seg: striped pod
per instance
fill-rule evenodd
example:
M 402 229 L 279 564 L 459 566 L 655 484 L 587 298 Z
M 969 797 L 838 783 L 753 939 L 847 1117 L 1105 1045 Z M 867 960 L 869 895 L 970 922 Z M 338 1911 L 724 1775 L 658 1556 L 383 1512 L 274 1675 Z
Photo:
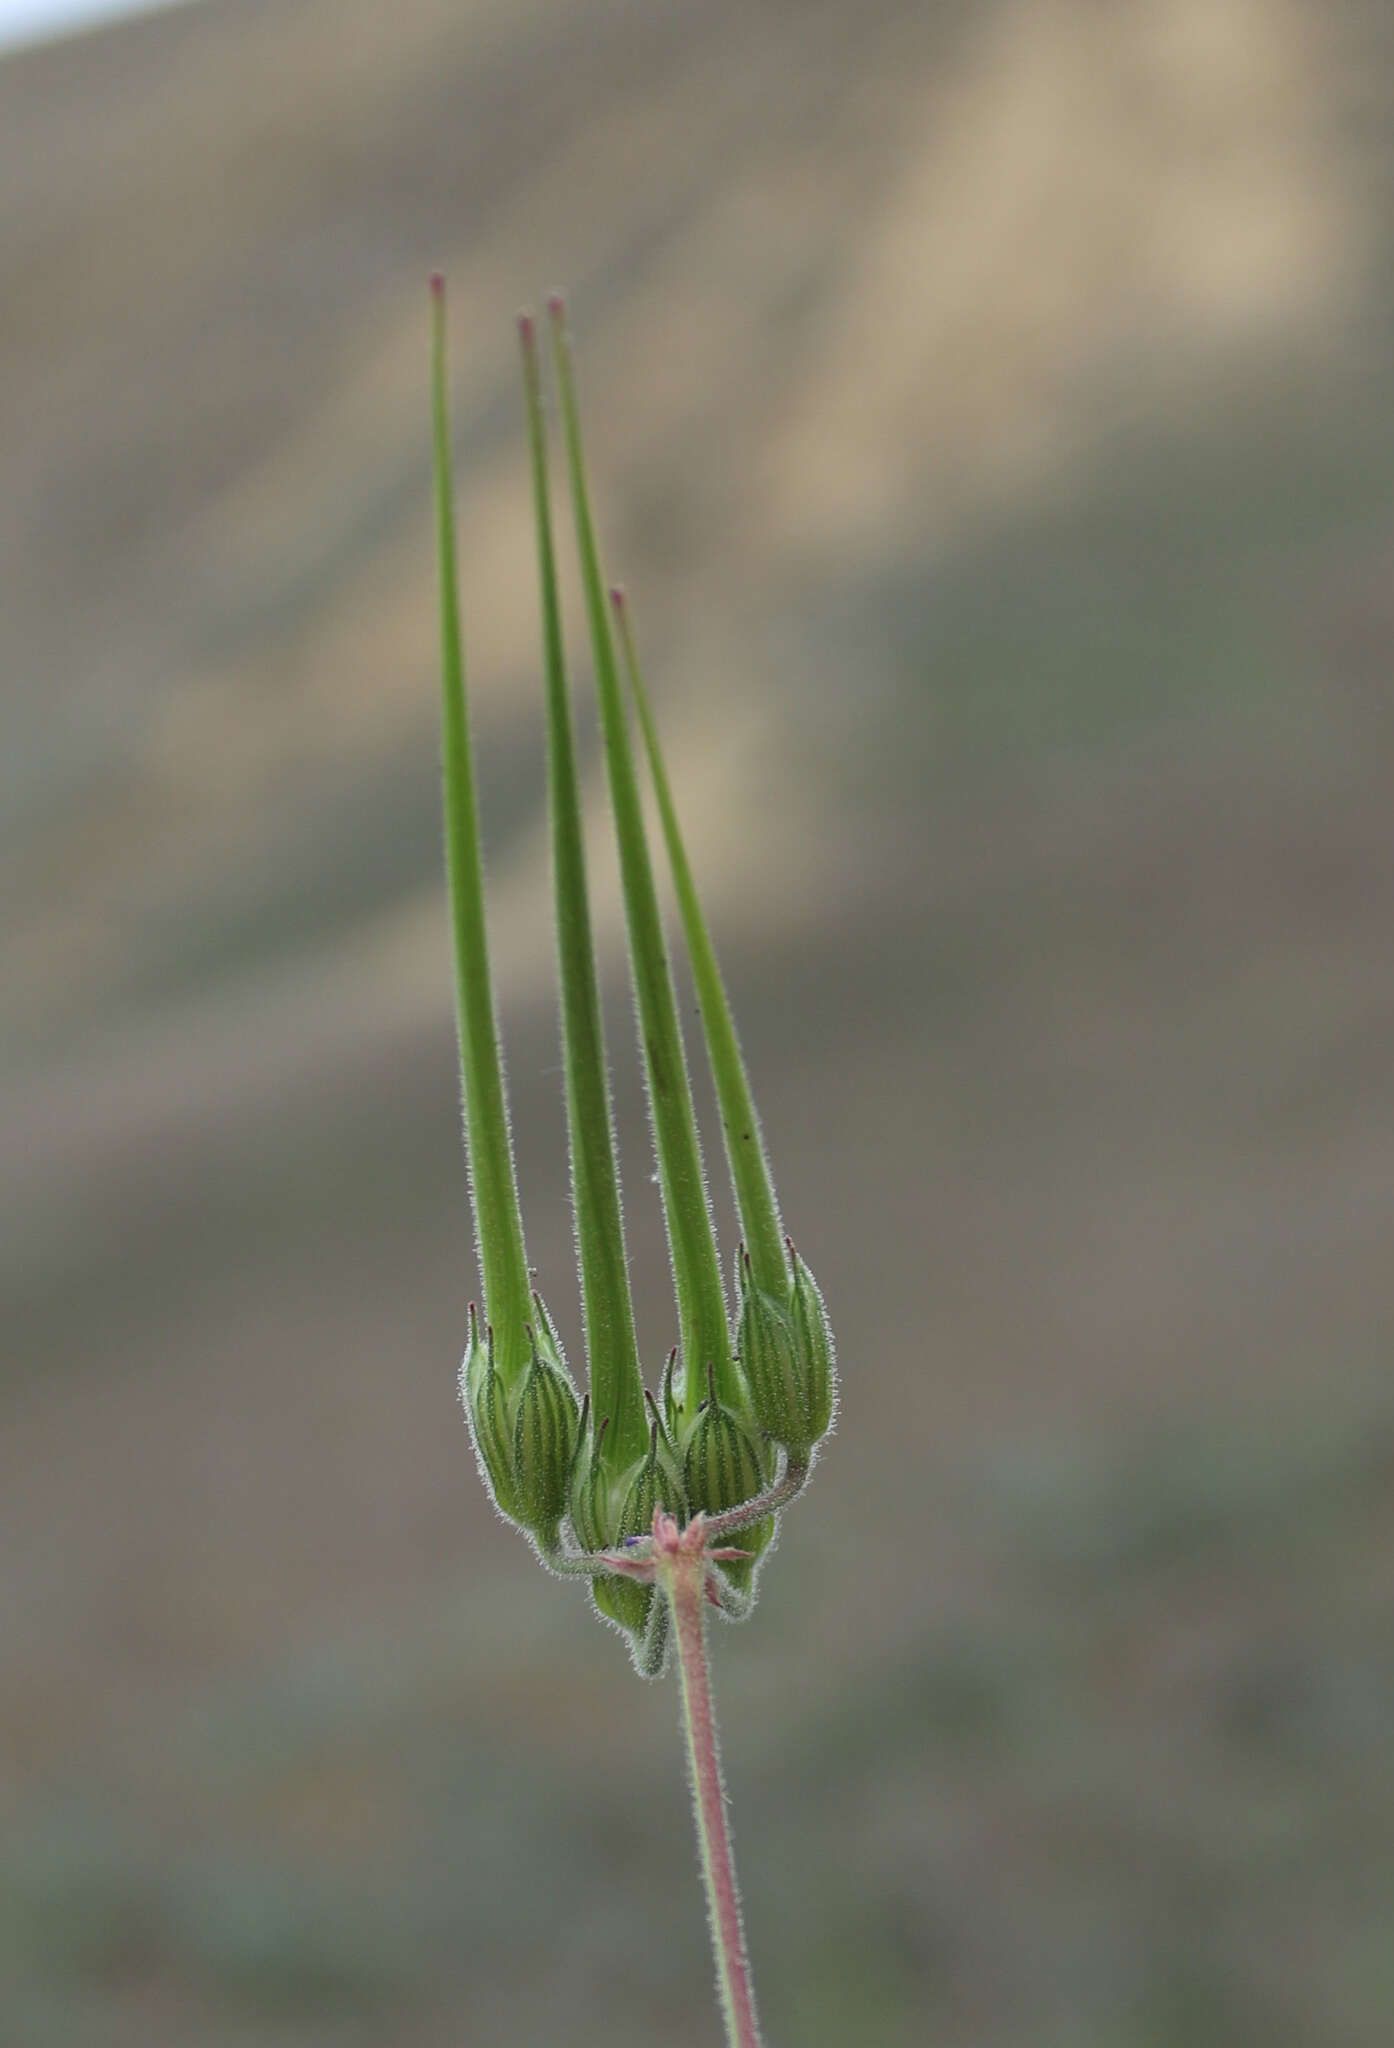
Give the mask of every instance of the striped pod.
M 743 1296 L 735 1343 L 756 1422 L 770 1439 L 795 1451 L 807 1442 L 806 1406 L 793 1326 L 783 1307 L 769 1294 L 743 1276 Z
M 612 1542 L 650 1533 L 656 1508 L 660 1506 L 681 1518 L 685 1516 L 684 1489 L 671 1451 L 661 1436 L 659 1422 L 655 1415 L 648 1452 L 622 1481 L 623 1500 Z M 655 1587 L 614 1578 L 594 1582 L 593 1592 L 598 1609 L 636 1637 L 633 1646 L 637 1668 L 650 1677 L 662 1669 L 666 1636 L 650 1644 L 648 1662 L 640 1658 L 640 1636 L 647 1638 L 653 1618 Z
M 595 1551 L 607 1548 L 612 1536 L 609 1506 L 611 1490 L 599 1453 L 610 1421 L 604 1418 L 593 1432 L 589 1429 L 590 1397 L 587 1393 L 582 1406 L 573 1461 L 568 1479 L 567 1504 L 572 1529 L 583 1551 Z
M 519 1395 L 514 1427 L 513 1449 L 518 1501 L 518 1517 L 548 1548 L 555 1545 L 559 1523 L 567 1505 L 567 1494 L 580 1413 L 575 1394 L 564 1375 L 534 1352 Z
M 689 1430 L 683 1456 L 683 1479 L 692 1512 L 715 1513 L 740 1506 L 761 1492 L 766 1477 L 760 1452 L 750 1431 L 732 1410 L 722 1404 L 713 1391 L 702 1405 Z
M 635 1473 L 625 1495 L 618 1530 L 621 1537 L 648 1534 L 652 1528 L 655 1510 L 661 1507 L 681 1521 L 686 1521 L 687 1508 L 684 1487 L 670 1448 L 661 1436 L 658 1418 L 654 1415 L 649 1451 Z
M 740 1506 L 760 1493 L 766 1480 L 759 1449 L 752 1434 L 732 1411 L 722 1405 L 712 1394 L 702 1406 L 691 1427 L 684 1454 L 683 1475 L 692 1511 L 715 1513 Z M 740 1548 L 751 1553 L 751 1558 L 722 1565 L 723 1574 L 741 1591 L 748 1590 L 753 1578 L 755 1561 L 771 1540 L 775 1528 L 772 1516 L 745 1530 L 734 1540 Z
M 656 1596 L 655 1586 L 613 1576 L 593 1579 L 591 1588 L 593 1603 L 602 1616 L 616 1623 L 631 1636 L 631 1653 L 635 1651 L 645 1632 Z M 640 1530 L 624 1529 L 623 1534 L 641 1534 Z
M 805 1413 L 810 1447 L 826 1434 L 832 1423 L 835 1399 L 836 1374 L 830 1325 L 821 1292 L 811 1272 L 790 1244 L 788 1248 L 794 1273 L 794 1283 L 790 1313 L 805 1392 Z
M 591 1587 L 593 1602 L 600 1614 L 619 1625 L 631 1638 L 631 1651 L 635 1652 L 646 1631 L 656 1595 L 654 1587 L 619 1577 L 595 1578 Z M 648 1454 L 627 1473 L 617 1475 L 609 1498 L 621 1500 L 620 1512 L 610 1519 L 603 1538 L 605 1548 L 620 1542 L 624 1537 L 644 1534 L 652 1521 L 652 1507 L 645 1522 L 636 1519 L 642 1511 L 642 1494 L 651 1458 Z
M 751 1282 L 748 1273 L 741 1269 L 742 1304 L 737 1329 L 737 1348 L 756 1420 L 769 1439 L 786 1447 L 793 1458 L 803 1462 L 831 1424 L 833 1373 L 830 1341 L 820 1293 L 807 1267 L 793 1253 L 794 1283 L 785 1305 Z
M 481 1342 L 476 1310 L 471 1303 L 469 1344 L 460 1371 L 460 1388 L 480 1466 L 499 1510 L 514 1521 L 519 1518 L 512 1440 L 506 1393 L 494 1361 L 493 1333 L 491 1327 Z
M 515 1520 L 523 1519 L 508 1421 L 506 1399 L 501 1379 L 496 1369 L 490 1366 L 483 1379 L 471 1411 L 476 1447 L 493 1489 L 496 1502 L 502 1512 Z

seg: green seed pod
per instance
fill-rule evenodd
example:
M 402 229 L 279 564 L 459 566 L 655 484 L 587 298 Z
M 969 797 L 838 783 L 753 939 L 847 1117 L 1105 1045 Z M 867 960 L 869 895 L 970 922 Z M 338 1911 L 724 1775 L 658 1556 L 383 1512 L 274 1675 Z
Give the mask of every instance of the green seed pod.
M 604 1549 L 609 1542 L 609 1490 L 601 1459 L 601 1447 L 610 1422 L 608 1416 L 594 1429 L 589 1428 L 591 1400 L 588 1392 L 583 1402 L 578 1425 L 576 1447 L 568 1480 L 567 1497 L 568 1514 L 577 1541 L 584 1551 L 592 1552 Z
M 792 1448 L 803 1443 L 807 1433 L 800 1371 L 793 1326 L 782 1304 L 751 1281 L 743 1271 L 741 1304 L 736 1333 L 736 1349 L 755 1419 L 766 1436 L 778 1444 Z
M 680 1517 L 685 1511 L 685 1497 L 675 1452 L 661 1424 L 656 1404 L 650 1402 L 652 1417 L 648 1452 L 627 1468 L 609 1478 L 602 1477 L 600 1447 L 605 1425 L 596 1433 L 594 1444 L 578 1450 L 570 1496 L 571 1526 L 584 1549 L 612 1549 L 629 1537 L 649 1534 L 657 1505 Z M 610 1576 L 592 1581 L 592 1595 L 598 1611 L 628 1633 L 637 1668 L 652 1676 L 662 1667 L 667 1633 L 654 1623 L 654 1587 Z
M 766 1482 L 764 1462 L 754 1436 L 734 1411 L 721 1403 L 713 1387 L 690 1426 L 683 1451 L 683 1480 L 693 1512 L 716 1513 L 739 1506 L 759 1493 Z
M 642 1535 L 651 1527 L 654 1506 L 661 1499 L 681 1499 L 681 1484 L 664 1486 L 661 1475 L 655 1474 L 655 1455 L 652 1440 L 649 1453 L 613 1482 L 608 1501 L 619 1504 L 606 1520 L 605 1548 L 612 1548 L 627 1537 Z M 631 1652 L 637 1657 L 640 1643 L 646 1632 L 655 1599 L 655 1588 L 624 1579 L 608 1578 L 593 1581 L 592 1592 L 597 1609 L 631 1635 Z
M 510 1425 L 506 1392 L 495 1364 L 492 1327 L 481 1338 L 475 1306 L 471 1303 L 469 1340 L 459 1376 L 460 1390 L 482 1475 L 499 1511 L 515 1521 L 520 1518 L 513 1450 L 513 1431 Z
M 800 1463 L 806 1462 L 813 1447 L 829 1427 L 832 1407 L 831 1345 L 821 1298 L 809 1272 L 791 1251 L 795 1278 L 787 1303 L 782 1304 L 752 1281 L 745 1258 L 739 1271 L 742 1299 L 737 1329 L 737 1348 L 754 1415 L 764 1433 Z
M 581 1412 L 576 1451 L 568 1483 L 568 1512 L 573 1532 L 583 1551 L 594 1552 L 610 1549 L 620 1540 L 621 1509 L 646 1459 L 620 1475 L 607 1475 L 602 1452 L 611 1418 L 605 1416 L 594 1430 L 587 1428 L 591 1401 L 588 1393 Z M 630 1640 L 631 1653 L 637 1659 L 652 1606 L 653 1588 L 614 1577 L 592 1579 L 591 1598 L 599 1615 L 620 1627 Z
M 794 1276 L 790 1313 L 806 1396 L 805 1413 L 810 1448 L 829 1432 L 836 1402 L 836 1369 L 831 1328 L 821 1292 L 809 1269 L 788 1242 L 788 1249 Z
M 631 1639 L 631 1653 L 635 1654 L 639 1640 L 643 1637 L 655 1596 L 654 1587 L 615 1577 L 605 1577 L 592 1580 L 592 1598 L 597 1611 L 605 1618 L 617 1624 Z
M 734 1411 L 720 1403 L 713 1380 L 709 1380 L 709 1394 L 690 1427 L 683 1451 L 683 1478 L 692 1512 L 713 1514 L 740 1506 L 760 1493 L 767 1481 L 764 1459 L 754 1434 Z M 771 1540 L 775 1528 L 772 1516 L 746 1530 L 734 1541 L 753 1554 L 749 1560 L 728 1563 L 721 1568 L 738 1590 L 747 1591 L 753 1579 L 755 1561 Z
M 687 1518 L 686 1495 L 675 1452 L 664 1430 L 658 1408 L 650 1396 L 651 1423 L 649 1451 L 635 1471 L 624 1497 L 618 1532 L 619 1538 L 648 1534 L 652 1527 L 655 1510 L 661 1507 L 681 1521 Z
M 578 1402 L 569 1381 L 557 1367 L 543 1359 L 535 1348 L 519 1394 L 513 1434 L 513 1453 L 517 1487 L 518 1517 L 546 1549 L 554 1547 L 565 1508 L 578 1428 Z

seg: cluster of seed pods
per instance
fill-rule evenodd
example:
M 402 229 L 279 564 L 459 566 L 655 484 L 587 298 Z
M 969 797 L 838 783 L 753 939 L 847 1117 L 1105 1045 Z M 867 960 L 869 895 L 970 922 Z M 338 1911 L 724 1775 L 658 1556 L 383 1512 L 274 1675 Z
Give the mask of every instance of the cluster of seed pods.
M 740 1554 L 722 1557 L 719 1602 L 732 1615 L 749 1611 L 760 1554 L 772 1538 L 778 1506 L 798 1489 L 833 1418 L 837 1393 L 833 1344 L 819 1287 L 783 1233 L 772 1176 L 722 978 L 691 873 L 624 599 L 602 576 L 583 455 L 568 326 L 560 300 L 548 303 L 552 353 L 623 892 L 640 1046 L 674 1286 L 677 1337 L 655 1391 L 646 1388 L 635 1332 L 587 884 L 572 712 L 563 644 L 537 331 L 527 315 L 518 322 L 533 483 L 548 743 L 548 785 L 568 1133 L 587 1367 L 586 1393 L 579 1395 L 554 1324 L 531 1282 L 511 1146 L 486 934 L 481 851 L 456 578 L 443 282 L 432 279 L 434 420 L 441 605 L 444 790 L 467 1150 L 483 1296 L 483 1313 L 472 1306 L 460 1387 L 481 1471 L 497 1508 L 529 1535 L 546 1564 L 588 1576 L 597 1610 L 627 1634 L 638 1669 L 656 1674 L 667 1653 L 667 1608 L 652 1583 L 605 1560 L 652 1529 L 660 1510 L 680 1528 L 698 1514 L 740 1531 Z M 743 1240 L 736 1256 L 734 1301 L 724 1289 L 675 994 L 667 959 L 636 764 L 633 719 L 647 760 L 698 1002 Z

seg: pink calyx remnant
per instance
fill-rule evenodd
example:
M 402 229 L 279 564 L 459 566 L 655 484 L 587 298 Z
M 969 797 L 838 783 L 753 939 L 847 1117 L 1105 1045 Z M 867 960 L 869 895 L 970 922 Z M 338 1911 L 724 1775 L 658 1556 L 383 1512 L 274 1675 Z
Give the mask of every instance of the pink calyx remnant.
M 662 1582 L 670 1588 L 679 1576 L 700 1575 L 707 1598 L 715 1605 L 722 1604 L 709 1567 L 713 1564 L 747 1559 L 753 1553 L 735 1546 L 708 1547 L 705 1519 L 699 1511 L 684 1527 L 661 1507 L 655 1509 L 651 1536 L 647 1539 L 634 1539 L 634 1550 L 605 1552 L 605 1562 L 615 1571 L 631 1579 L 646 1583 Z

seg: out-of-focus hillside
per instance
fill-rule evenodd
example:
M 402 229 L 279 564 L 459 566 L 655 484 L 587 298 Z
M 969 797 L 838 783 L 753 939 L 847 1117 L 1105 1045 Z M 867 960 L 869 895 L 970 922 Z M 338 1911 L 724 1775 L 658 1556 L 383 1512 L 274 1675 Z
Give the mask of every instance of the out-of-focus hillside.
M 819 2043 L 1378 2043 L 1389 2038 L 1394 1525 L 1394 860 L 1394 18 L 1372 0 L 995 0 L 991 5 L 705 0 L 211 0 L 0 61 L 0 897 L 0 1289 L 0 1982 L 26 2042 L 711 2039 L 672 1708 L 487 1514 L 452 1398 L 473 1275 L 461 1166 L 438 836 L 424 277 L 450 273 L 463 577 L 500 982 L 532 1256 L 577 1351 L 551 981 L 533 576 L 511 315 L 558 283 L 571 295 L 608 566 L 628 581 L 795 1235 L 828 1289 L 846 1369 L 843 1429 L 772 1565 L 756 1623 L 718 1644 L 753 1937 L 773 2039 Z M 598 780 L 595 853 L 642 1342 L 656 1364 L 672 1339 Z

